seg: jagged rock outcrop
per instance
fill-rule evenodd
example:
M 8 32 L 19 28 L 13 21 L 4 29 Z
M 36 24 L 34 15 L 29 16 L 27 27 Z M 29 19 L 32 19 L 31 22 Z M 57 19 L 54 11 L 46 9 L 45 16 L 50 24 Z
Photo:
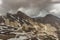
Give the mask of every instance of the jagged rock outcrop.
M 4 16 L 1 18 L 1 21 L 0 21 L 0 26 L 3 26 L 3 27 L 1 27 L 2 29 L 1 30 L 3 30 L 3 29 L 6 30 L 7 32 L 3 31 L 4 33 L 1 33 L 2 31 L 0 31 L 1 34 L 10 34 L 10 33 L 13 33 L 16 34 L 16 32 L 20 34 L 20 33 L 26 33 L 28 37 L 28 35 L 32 37 L 30 39 L 32 40 L 33 38 L 36 38 L 37 39 L 36 37 L 38 37 L 38 39 L 45 40 L 45 36 L 47 38 L 46 40 L 48 39 L 48 40 L 50 40 L 50 39 L 48 39 L 48 37 L 51 38 L 51 40 L 53 40 L 54 39 L 54 40 L 57 40 L 59 36 L 58 36 L 58 33 L 57 32 L 59 32 L 60 29 L 60 18 L 58 18 L 58 17 L 54 16 L 53 15 L 49 14 L 47 16 L 44 17 L 40 17 L 40 18 L 32 18 L 23 13 L 23 12 L 19 11 L 16 14 L 10 14 L 10 13 L 7 13 L 7 15 L 6 16 Z M 3 25 L 1 25 L 1 23 L 3 23 Z M 4 28 L 4 26 L 8 28 Z M 2 22 L 2 20 L 4 21 Z M 53 38 L 53 37 L 55 37 Z M 19 36 L 19 35 L 18 35 Z M 8 38 L 7 38 L 8 39 Z M 32 38 L 32 39 L 31 39 Z M 54 39 L 55 38 L 55 39 Z

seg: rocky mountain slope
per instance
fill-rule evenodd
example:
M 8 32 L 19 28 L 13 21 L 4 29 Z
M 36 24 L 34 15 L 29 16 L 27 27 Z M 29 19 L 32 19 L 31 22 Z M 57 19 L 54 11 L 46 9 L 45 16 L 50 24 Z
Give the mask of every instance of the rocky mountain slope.
M 45 17 L 39 17 L 39 18 L 32 18 L 23 13 L 24 12 L 18 11 L 16 14 L 10 14 L 10 13 L 7 13 L 7 15 L 6 16 L 0 16 L 0 34 L 1 34 L 0 38 L 4 40 L 6 40 L 11 38 L 17 38 L 18 36 L 19 40 L 24 40 L 19 38 L 21 36 L 26 36 L 27 38 L 25 40 L 30 40 L 31 39 L 31 40 L 39 40 L 40 39 L 40 40 L 59 40 L 60 36 L 59 36 L 59 32 L 60 32 L 60 18 L 57 17 L 50 14 L 46 15 Z M 12 35 L 13 37 L 10 36 L 8 35 Z M 5 36 L 2 36 L 2 35 L 5 35 Z M 9 36 L 8 38 L 7 36 Z M 13 35 L 12 34 L 13 34 Z M 2 37 L 1 36 L 2 36 Z M 6 37 L 5 36 L 6 36 Z
M 56 31 L 55 31 L 58 34 L 58 37 L 60 38 L 60 18 L 57 17 L 53 15 L 49 14 L 42 18 L 37 18 L 38 23 L 40 19 L 40 23 L 47 25 L 49 27 L 50 24 L 50 27 L 52 27 L 52 28 L 54 27 L 54 28 L 56 28 Z M 51 30 L 54 30 L 54 29 L 51 29 Z M 49 29 L 50 29 L 50 28 Z M 59 40 L 60 40 L 60 39 Z

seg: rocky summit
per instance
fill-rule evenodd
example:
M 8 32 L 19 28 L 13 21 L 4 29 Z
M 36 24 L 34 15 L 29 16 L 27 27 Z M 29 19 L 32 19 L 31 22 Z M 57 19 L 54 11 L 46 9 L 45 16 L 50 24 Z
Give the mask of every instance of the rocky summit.
M 59 37 L 60 39 L 60 18 L 57 17 L 53 15 L 49 14 L 44 17 L 32 18 L 28 16 L 24 13 L 20 11 L 19 11 L 15 14 L 8 13 L 4 16 L 0 16 L 0 39 L 5 40 L 60 40 Z

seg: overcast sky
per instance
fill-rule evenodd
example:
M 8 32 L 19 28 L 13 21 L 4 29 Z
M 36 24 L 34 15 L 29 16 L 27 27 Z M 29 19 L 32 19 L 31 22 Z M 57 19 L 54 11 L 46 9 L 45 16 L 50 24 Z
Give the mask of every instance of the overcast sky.
M 59 0 L 52 0 L 53 1 L 50 0 L 0 0 L 0 16 L 2 14 L 6 14 L 8 12 L 14 13 L 15 12 L 18 10 L 22 11 L 23 12 L 32 17 L 42 16 L 42 17 L 46 15 L 46 14 L 50 14 L 55 13 L 52 15 L 60 16 L 60 11 L 59 13 L 60 9 L 59 6 L 60 8 L 60 4 L 58 3 L 53 4 L 55 3 L 53 3 L 51 4 L 52 1 L 55 2 L 59 2 Z M 57 10 L 58 10 L 58 11 L 57 12 Z M 48 11 L 48 12 L 47 13 L 47 11 Z

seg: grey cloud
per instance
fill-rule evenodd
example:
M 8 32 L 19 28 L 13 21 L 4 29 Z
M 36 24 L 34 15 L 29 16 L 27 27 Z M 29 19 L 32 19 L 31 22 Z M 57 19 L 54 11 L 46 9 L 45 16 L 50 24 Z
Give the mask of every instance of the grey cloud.
M 1 7 L 0 12 L 1 13 L 5 14 L 5 13 L 9 11 L 10 12 L 14 13 L 15 12 L 19 9 L 28 15 L 33 17 L 38 16 L 44 16 L 50 13 L 46 12 L 49 11 L 52 9 L 52 5 L 50 5 L 51 1 L 52 0 L 2 0 L 3 2 L 1 6 L 0 7 Z M 47 9 L 45 10 L 40 10 L 42 9 Z M 56 15 L 55 13 L 54 15 Z M 52 13 L 51 12 L 51 14 L 52 14 Z M 58 14 L 57 13 L 57 15 L 58 15 Z
M 12 8 L 16 8 L 14 9 L 21 7 L 21 6 L 26 7 L 39 7 L 39 8 L 44 6 L 49 2 L 51 1 L 49 0 L 3 0 L 3 5 L 6 5 L 11 7 Z
M 25 9 L 31 10 L 28 12 L 27 12 L 28 14 L 33 13 L 30 15 L 34 16 L 33 15 L 37 16 L 35 15 L 39 14 L 41 8 L 45 8 L 47 6 L 45 5 L 49 5 L 47 4 L 51 1 L 49 0 L 2 0 L 3 3 L 2 4 L 0 7 L 1 7 L 0 13 L 4 13 L 3 14 L 11 10 L 13 11 L 13 12 L 22 7 Z M 36 8 L 37 8 L 37 9 L 36 10 Z M 27 10 L 26 10 L 26 11 L 27 11 Z

